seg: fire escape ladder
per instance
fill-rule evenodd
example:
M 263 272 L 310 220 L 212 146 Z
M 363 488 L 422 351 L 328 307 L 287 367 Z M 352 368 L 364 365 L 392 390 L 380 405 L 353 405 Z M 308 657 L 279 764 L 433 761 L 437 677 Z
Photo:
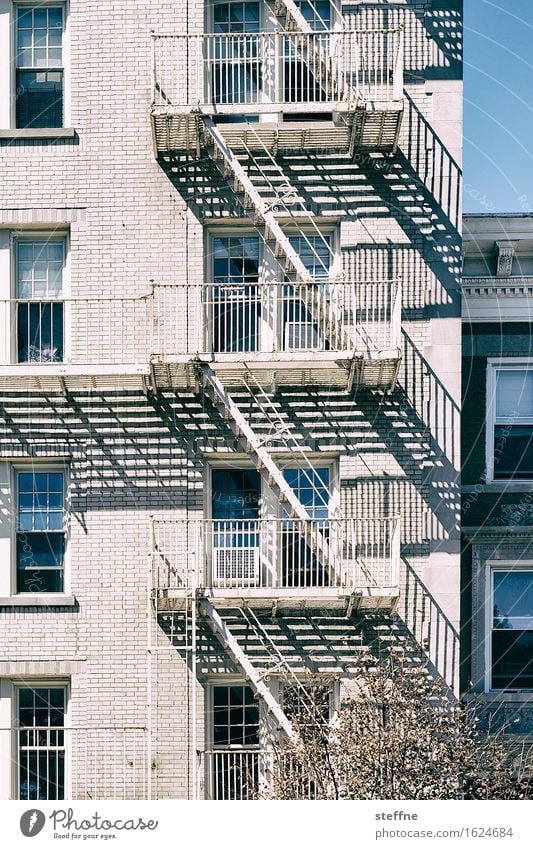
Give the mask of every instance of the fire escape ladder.
M 295 670 L 273 640 L 253 609 L 249 607 L 238 607 L 236 609 L 244 621 L 247 627 L 261 645 L 261 650 L 266 654 L 269 665 L 264 676 L 266 678 L 275 674 L 283 684 L 284 688 L 293 690 L 297 695 L 300 707 L 306 712 L 309 719 L 315 722 L 318 717 L 312 695 L 305 687 Z
M 295 44 L 296 51 L 307 64 L 311 64 L 312 69 L 320 68 L 320 83 L 332 101 L 344 101 L 354 108 L 362 103 L 364 99 L 361 91 L 348 83 L 345 74 L 341 74 L 332 55 L 328 51 L 326 44 L 322 42 L 320 35 L 321 30 L 314 29 L 310 22 L 308 22 L 294 0 L 275 0 L 274 13 L 282 25 L 285 31 L 300 33 L 304 35 L 315 35 L 315 39 L 304 39 Z M 339 20 L 344 21 L 341 8 L 332 5 L 337 11 Z M 326 29 L 326 22 L 321 19 L 315 7 L 315 13 Z
M 284 215 L 289 217 L 297 235 L 303 239 L 309 248 L 317 265 L 321 270 L 322 283 L 326 283 L 329 268 L 318 254 L 309 238 L 309 233 L 301 226 L 304 220 L 318 236 L 322 235 L 312 217 L 305 209 L 294 188 L 285 179 L 284 192 L 287 199 L 280 197 L 273 203 L 264 200 L 243 166 L 239 161 L 211 119 L 204 117 L 205 129 L 211 141 L 211 156 L 218 169 L 241 202 L 244 210 L 276 258 L 283 261 L 285 273 L 292 282 L 307 284 L 298 287 L 298 295 L 312 316 L 321 315 L 320 326 L 324 328 L 324 335 L 333 350 L 347 351 L 353 356 L 355 345 L 336 315 L 324 289 L 305 265 L 276 218 L 273 207 L 280 207 Z M 295 215 L 292 205 L 299 202 L 305 216 Z M 272 163 L 279 168 L 265 146 L 264 151 Z M 247 153 L 257 165 L 252 152 L 247 148 Z M 276 188 L 270 182 L 270 189 L 276 192 Z M 261 173 L 265 176 L 264 168 Z
M 265 446 L 264 441 L 259 438 L 247 421 L 241 411 L 226 390 L 209 365 L 205 364 L 200 367 L 200 375 L 204 388 L 236 437 L 248 453 L 252 455 L 259 474 L 284 508 L 290 519 L 295 519 L 295 529 L 300 533 L 319 562 L 327 569 L 335 583 L 338 583 L 328 541 L 320 531 L 316 530 L 311 534 L 305 534 L 305 528 L 310 526 L 312 517 L 301 502 L 285 478 L 282 471 Z
M 264 701 L 269 711 L 274 717 L 280 727 L 292 741 L 297 741 L 297 736 L 290 721 L 278 701 L 263 680 L 264 676 L 255 667 L 222 617 L 209 600 L 204 598 L 200 602 L 200 612 L 206 616 L 213 632 L 224 647 L 230 651 L 235 661 L 242 670 L 251 687 Z
M 269 396 L 252 373 L 242 379 L 243 384 L 253 401 L 271 427 L 271 434 L 264 440 L 269 442 L 273 439 L 280 441 L 282 445 L 298 462 L 298 467 L 304 472 L 308 484 L 314 491 L 323 507 L 329 508 L 332 502 L 331 492 L 327 491 L 327 500 L 324 499 L 324 494 L 317 488 L 314 478 L 314 469 L 307 454 L 299 443 Z

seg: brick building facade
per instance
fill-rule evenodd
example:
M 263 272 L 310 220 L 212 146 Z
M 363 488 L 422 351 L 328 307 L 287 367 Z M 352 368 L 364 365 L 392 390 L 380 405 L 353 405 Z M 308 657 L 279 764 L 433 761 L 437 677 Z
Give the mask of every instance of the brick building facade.
M 531 677 L 531 549 L 533 516 L 531 482 L 533 472 L 531 438 L 533 407 L 533 373 L 531 369 L 531 274 L 533 270 L 532 215 L 465 215 L 463 299 L 463 371 L 462 468 L 463 582 L 464 590 L 463 631 L 464 687 L 479 701 L 482 715 L 495 731 L 502 731 L 511 744 L 531 746 L 533 719 L 530 705 Z
M 363 646 L 399 642 L 423 653 L 451 687 L 457 688 L 460 559 L 459 504 L 461 55 L 461 3 L 449 0 L 334 3 L 193 2 L 33 2 L 0 0 L 1 89 L 0 278 L 0 714 L 2 798 L 229 798 L 250 796 L 265 779 L 263 760 L 268 715 L 290 730 L 283 708 L 283 687 L 304 685 L 310 674 L 328 681 L 334 711 Z

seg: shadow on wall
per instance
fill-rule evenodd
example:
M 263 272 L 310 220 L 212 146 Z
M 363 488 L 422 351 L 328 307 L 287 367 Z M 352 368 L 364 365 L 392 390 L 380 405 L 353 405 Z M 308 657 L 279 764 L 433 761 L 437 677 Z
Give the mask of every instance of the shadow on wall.
M 373 2 L 363 2 L 355 7 L 346 9 L 345 18 L 348 28 L 364 29 L 385 28 L 394 29 L 403 24 L 405 32 L 404 48 L 406 82 L 419 82 L 425 78 L 450 80 L 461 79 L 462 68 L 463 17 L 462 12 L 463 0 L 433 0 L 413 8 L 406 8 L 404 3 L 387 0 L 373 0 Z
M 327 674 L 349 678 L 357 674 L 361 655 L 371 651 L 377 656 L 393 647 L 404 650 L 413 663 L 428 664 L 431 670 L 439 673 L 451 688 L 456 675 L 458 660 L 458 635 L 434 600 L 430 599 L 421 582 L 414 574 L 410 579 L 408 606 L 415 611 L 404 619 L 404 612 L 387 617 L 383 613 L 358 615 L 348 618 L 341 612 L 315 610 L 309 611 L 287 611 L 276 617 L 259 610 L 257 616 L 263 630 L 282 653 L 291 669 L 300 674 Z M 197 674 L 199 678 L 218 673 L 234 673 L 238 670 L 230 656 L 213 634 L 205 620 L 199 619 L 197 636 Z M 225 622 L 252 663 L 260 669 L 268 668 L 272 662 L 271 652 L 255 628 L 250 627 L 248 620 L 235 609 L 221 611 Z M 159 613 L 158 622 L 161 631 L 178 654 L 191 668 L 191 620 L 182 613 Z

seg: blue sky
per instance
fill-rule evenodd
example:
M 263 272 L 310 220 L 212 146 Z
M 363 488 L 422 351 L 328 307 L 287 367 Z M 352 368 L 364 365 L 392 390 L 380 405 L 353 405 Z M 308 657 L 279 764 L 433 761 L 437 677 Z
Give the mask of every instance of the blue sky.
M 465 47 L 464 200 L 466 212 L 533 212 L 533 0 L 464 0 L 465 24 Z

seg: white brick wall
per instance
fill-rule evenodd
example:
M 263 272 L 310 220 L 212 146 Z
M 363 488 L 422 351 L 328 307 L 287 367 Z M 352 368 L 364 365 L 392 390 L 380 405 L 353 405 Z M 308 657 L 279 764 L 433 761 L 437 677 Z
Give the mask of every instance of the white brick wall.
M 152 726 L 154 793 L 162 798 L 193 796 L 195 747 L 203 749 L 205 675 L 234 669 L 222 650 L 203 637 L 196 684 L 187 667 L 185 652 L 170 645 L 169 622 L 156 622 L 148 605 L 149 516 L 196 517 L 203 511 L 205 471 L 199 447 L 236 447 L 208 403 L 188 392 L 147 399 L 139 392 L 74 393 L 69 397 L 21 394 L 15 388 L 1 399 L 0 450 L 8 460 L 16 455 L 17 446 L 60 439 L 71 451 L 71 588 L 78 602 L 77 608 L 0 608 L 0 676 L 33 680 L 55 674 L 71 678 L 71 721 L 81 725 Z M 431 132 L 418 143 L 406 111 L 399 155 L 378 171 L 373 161 L 362 157 L 351 164 L 331 156 L 332 186 L 326 212 L 339 218 L 344 267 L 361 279 L 403 276 L 404 327 L 411 341 L 406 348 L 398 393 L 387 396 L 360 391 L 349 399 L 334 391 L 303 398 L 301 392 L 283 391 L 278 402 L 292 413 L 296 428 L 316 441 L 316 450 L 341 450 L 340 470 L 344 504 L 367 515 L 401 512 L 404 559 L 428 586 L 446 569 L 448 591 L 437 599 L 454 624 L 458 619 L 459 547 L 451 510 L 432 498 L 439 476 L 453 489 L 458 458 L 450 456 L 449 440 L 429 413 L 440 380 L 455 399 L 459 388 L 459 306 L 451 291 L 459 262 L 458 239 L 444 202 L 432 182 L 427 151 Z M 24 227 L 70 226 L 72 296 L 132 297 L 146 292 L 151 282 L 174 284 L 201 280 L 203 261 L 203 225 L 153 157 L 150 121 L 150 32 L 202 31 L 202 5 L 171 0 L 107 2 L 100 0 L 70 0 L 71 116 L 76 138 L 50 142 L 0 138 L 0 226 L 12 232 Z M 460 116 L 449 117 L 447 98 L 460 92 L 459 80 L 436 81 L 425 63 L 442 48 L 424 29 L 425 14 L 438 4 L 406 2 L 389 4 L 391 15 L 404 14 L 407 31 L 408 93 L 426 120 L 439 123 L 442 142 L 454 147 Z M 357 5 L 346 10 L 358 25 L 386 14 Z M 193 691 L 199 705 L 196 743 L 191 728 Z M 286 157 L 286 166 L 307 185 L 296 158 Z M 9 532 L 9 517 L 0 509 L 0 537 Z M 438 533 L 429 532 L 428 513 L 436 510 Z M 429 363 L 436 363 L 437 375 L 427 375 Z M 0 33 L 7 12 L 0 5 Z

